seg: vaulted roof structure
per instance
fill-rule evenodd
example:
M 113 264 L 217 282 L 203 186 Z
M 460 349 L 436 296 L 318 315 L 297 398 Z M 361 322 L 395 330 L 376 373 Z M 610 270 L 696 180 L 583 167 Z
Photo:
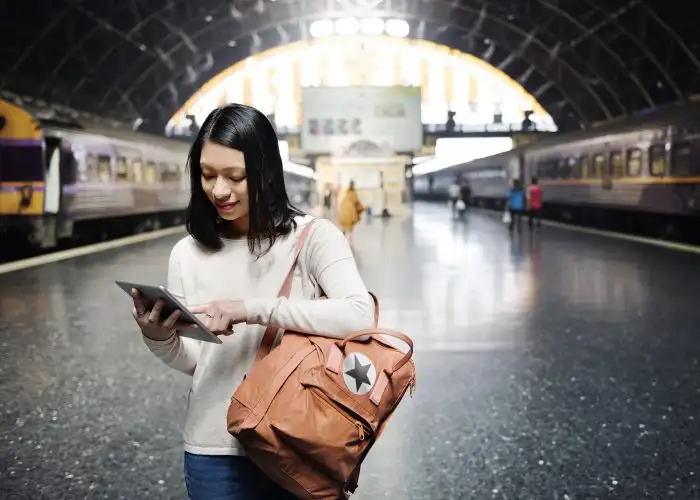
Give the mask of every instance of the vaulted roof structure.
M 0 5 L 0 93 L 58 105 L 105 118 L 131 122 L 141 118 L 145 128 L 160 132 L 169 118 L 204 82 L 227 67 L 255 53 L 281 44 L 309 38 L 309 24 L 318 18 L 379 17 L 406 19 L 410 25 L 410 37 L 430 40 L 480 57 L 522 84 L 542 104 L 562 130 L 579 129 L 667 104 L 687 102 L 700 92 L 700 23 L 687 9 L 687 2 L 648 0 L 184 0 L 14 0 Z

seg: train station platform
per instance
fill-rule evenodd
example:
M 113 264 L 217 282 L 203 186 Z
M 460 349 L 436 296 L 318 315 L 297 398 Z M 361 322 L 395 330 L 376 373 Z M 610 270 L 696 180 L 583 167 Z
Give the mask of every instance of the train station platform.
M 406 397 L 364 465 L 357 500 L 546 499 L 700 499 L 700 399 L 698 326 L 700 322 L 700 255 L 548 226 L 511 236 L 495 215 L 473 213 L 463 222 L 452 221 L 446 207 L 418 204 L 409 218 L 363 220 L 356 232 L 356 255 L 366 283 L 381 299 L 381 325 L 402 330 L 415 339 L 418 382 L 413 400 Z M 190 380 L 165 366 L 148 352 L 130 315 L 130 301 L 114 284 L 114 279 L 137 278 L 145 282 L 164 283 L 168 253 L 180 234 L 157 240 L 0 275 L 0 498 L 119 498 L 186 499 L 182 470 L 181 430 Z

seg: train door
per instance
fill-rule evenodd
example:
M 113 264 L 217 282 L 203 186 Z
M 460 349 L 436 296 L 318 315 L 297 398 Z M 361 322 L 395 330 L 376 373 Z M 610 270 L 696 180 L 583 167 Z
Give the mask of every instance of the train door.
M 61 212 L 67 217 L 69 216 L 75 194 L 75 186 L 78 181 L 78 163 L 71 145 L 65 143 L 61 150 L 61 161 L 60 178 L 62 199 L 61 204 Z
M 60 212 L 61 204 L 61 184 L 60 180 L 61 160 L 61 150 L 60 146 L 61 140 L 53 137 L 46 138 L 45 163 L 45 180 L 44 203 L 44 213 L 55 215 Z
M 593 158 L 593 166 L 595 174 L 601 184 L 601 188 L 604 190 L 608 190 L 612 189 L 612 177 L 610 169 L 610 163 L 606 154 L 602 153 L 596 153 Z

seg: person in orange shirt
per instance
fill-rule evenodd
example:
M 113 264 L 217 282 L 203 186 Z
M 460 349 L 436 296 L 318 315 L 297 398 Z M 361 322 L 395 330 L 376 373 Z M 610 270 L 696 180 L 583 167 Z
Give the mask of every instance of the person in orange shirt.
M 532 176 L 531 183 L 527 188 L 528 216 L 528 224 L 531 229 L 533 226 L 534 219 L 537 219 L 537 227 L 541 226 L 542 196 L 542 189 L 538 183 L 538 179 Z
M 350 181 L 348 188 L 341 200 L 339 218 L 339 224 L 342 231 L 346 236 L 351 246 L 353 242 L 353 227 L 359 222 L 361 213 L 363 212 L 365 208 L 360 201 L 356 190 L 355 189 L 354 181 Z

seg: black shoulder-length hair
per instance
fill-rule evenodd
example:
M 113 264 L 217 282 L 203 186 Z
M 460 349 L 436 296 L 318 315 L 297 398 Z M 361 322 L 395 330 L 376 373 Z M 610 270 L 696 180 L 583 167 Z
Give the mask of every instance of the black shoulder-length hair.
M 209 141 L 243 152 L 245 161 L 249 206 L 250 227 L 247 235 L 249 251 L 259 257 L 267 253 L 279 236 L 287 235 L 297 226 L 293 216 L 304 214 L 292 205 L 286 191 L 282 162 L 276 132 L 267 118 L 255 108 L 240 104 L 230 104 L 213 110 L 205 120 L 190 149 L 188 163 L 191 185 L 191 197 L 186 213 L 186 226 L 189 233 L 199 244 L 211 251 L 219 250 L 223 245 L 221 238 L 227 221 L 219 219 L 215 208 L 206 195 L 202 187 L 200 158 L 204 144 Z

